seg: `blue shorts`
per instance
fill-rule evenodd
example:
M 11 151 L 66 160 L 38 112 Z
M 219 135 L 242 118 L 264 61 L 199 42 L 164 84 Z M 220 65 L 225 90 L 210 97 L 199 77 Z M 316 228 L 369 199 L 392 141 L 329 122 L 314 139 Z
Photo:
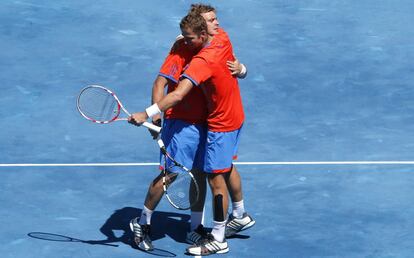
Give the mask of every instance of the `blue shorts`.
M 202 170 L 204 165 L 205 147 L 206 135 L 207 129 L 205 125 L 195 125 L 176 119 L 165 119 L 163 124 L 161 137 L 166 147 L 168 153 L 178 162 L 190 169 L 194 168 Z M 164 165 L 164 156 L 160 153 L 160 159 L 161 169 Z M 169 167 L 173 164 L 166 164 Z
M 239 129 L 234 131 L 228 132 L 217 132 L 207 131 L 207 138 L 204 169 L 204 172 L 209 173 L 225 173 L 230 171 L 232 167 L 233 160 L 237 158 L 237 152 L 239 143 L 240 135 L 242 127 Z

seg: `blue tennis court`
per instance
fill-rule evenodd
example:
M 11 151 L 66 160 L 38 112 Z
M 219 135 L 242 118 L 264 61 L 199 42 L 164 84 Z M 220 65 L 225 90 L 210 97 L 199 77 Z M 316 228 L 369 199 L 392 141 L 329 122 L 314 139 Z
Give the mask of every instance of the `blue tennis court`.
M 230 252 L 221 257 L 368 257 L 372 258 L 411 257 L 414 252 L 414 208 L 412 204 L 414 196 L 414 108 L 413 99 L 414 19 L 414 3 L 406 0 L 382 1 L 299 1 L 266 0 L 260 1 L 231 1 L 204 1 L 216 7 L 220 25 L 229 33 L 236 55 L 248 68 L 248 77 L 239 81 L 246 115 L 237 166 L 242 178 L 246 209 L 256 220 L 256 226 L 228 240 Z M 176 210 L 164 198 L 153 216 L 152 239 L 156 249 L 151 252 L 143 252 L 130 246 L 129 220 L 140 215 L 148 185 L 157 173 L 158 149 L 147 130 L 121 122 L 99 125 L 85 121 L 76 110 L 76 97 L 81 88 L 89 84 L 105 85 L 115 91 L 129 111 L 140 111 L 149 105 L 152 83 L 179 30 L 179 22 L 193 1 L 96 1 L 4 0 L 0 5 L 0 54 L 1 102 L 0 213 L 0 252 L 4 258 L 109 257 L 185 257 L 185 234 L 190 219 L 189 212 Z M 212 227 L 211 195 L 206 202 L 206 227 Z M 55 236 L 54 240 L 41 239 L 45 234 Z

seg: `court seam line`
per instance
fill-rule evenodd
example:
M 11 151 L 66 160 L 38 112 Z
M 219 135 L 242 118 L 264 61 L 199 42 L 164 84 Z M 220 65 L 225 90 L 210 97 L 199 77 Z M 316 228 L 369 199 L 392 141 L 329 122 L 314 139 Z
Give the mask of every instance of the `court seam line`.
M 414 165 L 414 161 L 296 161 L 287 162 L 279 161 L 274 162 L 234 162 L 235 165 L 294 165 Z M 116 166 L 158 166 L 160 163 L 152 162 L 147 162 L 145 163 L 18 163 L 0 164 L 0 167 L 93 167 Z

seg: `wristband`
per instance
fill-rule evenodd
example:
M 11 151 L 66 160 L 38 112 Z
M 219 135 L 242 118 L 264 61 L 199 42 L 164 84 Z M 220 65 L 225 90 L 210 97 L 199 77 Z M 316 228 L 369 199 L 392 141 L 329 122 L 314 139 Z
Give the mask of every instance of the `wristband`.
M 242 68 L 241 71 L 237 76 L 238 78 L 242 78 L 246 77 L 247 71 L 247 69 L 245 65 L 243 64 L 241 64 Z
M 150 118 L 156 115 L 161 113 L 161 111 L 156 103 L 152 105 L 145 110 L 149 118 Z

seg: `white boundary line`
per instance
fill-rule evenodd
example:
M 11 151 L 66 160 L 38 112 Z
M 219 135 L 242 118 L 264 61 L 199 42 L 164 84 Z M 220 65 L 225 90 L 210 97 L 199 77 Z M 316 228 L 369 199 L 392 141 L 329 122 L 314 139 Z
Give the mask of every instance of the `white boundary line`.
M 414 165 L 414 161 L 304 161 L 302 162 L 234 162 L 234 164 L 239 165 L 288 165 L 286 166 L 295 165 Z M 123 166 L 158 166 L 160 163 L 153 163 L 150 162 L 146 163 L 27 163 L 17 164 L 19 163 L 11 164 L 0 164 L 0 167 L 100 167 Z

